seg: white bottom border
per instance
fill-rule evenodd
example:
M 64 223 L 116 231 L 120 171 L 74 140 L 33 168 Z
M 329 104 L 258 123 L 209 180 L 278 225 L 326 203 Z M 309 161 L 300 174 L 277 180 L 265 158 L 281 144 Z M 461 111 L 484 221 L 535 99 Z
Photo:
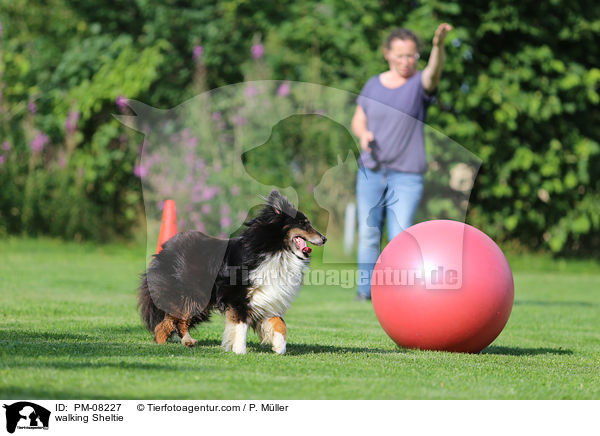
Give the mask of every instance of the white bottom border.
M 3 404 L 9 407 L 20 401 L 28 401 L 51 411 L 47 430 L 43 429 L 41 422 L 33 417 L 39 428 L 30 427 L 31 417 L 18 420 L 14 435 L 25 436 L 31 434 L 93 436 L 126 431 L 130 434 L 158 434 L 185 431 L 199 434 L 240 435 L 264 434 L 269 432 L 317 435 L 369 435 L 380 436 L 408 434 L 413 435 L 499 435 L 542 434 L 546 435 L 591 434 L 598 431 L 597 413 L 600 401 L 352 401 L 248 400 L 244 401 L 184 400 L 63 401 L 41 400 L 2 400 Z M 0 419 L 1 434 L 6 434 L 8 414 L 13 413 L 6 408 Z M 31 414 L 31 409 L 22 409 Z

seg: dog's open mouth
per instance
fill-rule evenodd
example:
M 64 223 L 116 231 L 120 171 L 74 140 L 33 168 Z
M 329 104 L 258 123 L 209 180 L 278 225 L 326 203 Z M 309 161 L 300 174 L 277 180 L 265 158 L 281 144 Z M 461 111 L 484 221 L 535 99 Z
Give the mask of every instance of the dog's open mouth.
M 310 257 L 312 250 L 311 248 L 307 246 L 307 243 L 305 239 L 300 236 L 294 236 L 293 240 L 295 244 L 305 257 Z

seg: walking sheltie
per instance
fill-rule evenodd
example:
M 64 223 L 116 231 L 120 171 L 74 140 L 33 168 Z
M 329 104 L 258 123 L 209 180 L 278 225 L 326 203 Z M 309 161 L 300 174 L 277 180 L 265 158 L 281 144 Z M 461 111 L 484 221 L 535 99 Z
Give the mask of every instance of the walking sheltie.
M 175 332 L 181 339 L 182 344 L 192 348 L 198 342 L 190 336 L 189 329 L 201 322 L 208 320 L 211 312 L 217 308 L 226 317 L 222 343 L 225 350 L 240 354 L 246 354 L 246 338 L 249 325 L 255 330 L 264 343 L 271 343 L 274 353 L 285 354 L 287 330 L 283 317 L 302 285 L 303 270 L 309 266 L 311 250 L 306 244 L 323 245 L 328 239 L 312 227 L 310 221 L 276 190 L 273 189 L 257 217 L 244 223 L 247 227 L 240 236 L 230 239 L 217 239 L 196 231 L 178 233 L 164 244 L 162 250 L 154 256 L 142 278 L 139 290 L 139 306 L 142 318 L 148 330 L 154 333 L 154 341 L 163 345 Z

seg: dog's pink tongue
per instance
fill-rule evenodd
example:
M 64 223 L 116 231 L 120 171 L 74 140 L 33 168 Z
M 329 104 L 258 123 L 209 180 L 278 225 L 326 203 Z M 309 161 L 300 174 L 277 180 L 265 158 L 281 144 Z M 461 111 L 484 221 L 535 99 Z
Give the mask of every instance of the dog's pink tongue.
M 304 248 L 303 246 L 302 252 L 305 254 L 309 254 L 313 251 L 312 250 L 310 247 L 306 246 Z

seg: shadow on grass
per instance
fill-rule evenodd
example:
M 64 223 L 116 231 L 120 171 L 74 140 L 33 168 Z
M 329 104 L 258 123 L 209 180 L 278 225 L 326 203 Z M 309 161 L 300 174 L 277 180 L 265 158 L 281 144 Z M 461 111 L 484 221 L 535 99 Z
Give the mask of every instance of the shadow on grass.
M 181 370 L 188 370 L 179 363 L 164 363 L 113 361 L 94 361 L 89 359 L 110 358 L 159 358 L 198 355 L 198 350 L 204 349 L 207 355 L 215 355 L 215 347 L 220 347 L 220 342 L 216 340 L 204 339 L 199 340 L 198 346 L 192 349 L 185 347 L 179 343 L 168 343 L 164 345 L 153 344 L 150 334 L 143 342 L 132 341 L 133 337 L 127 336 L 127 341 L 119 342 L 120 336 L 116 335 L 109 336 L 112 341 L 104 341 L 93 335 L 69 333 L 18 331 L 0 331 L 1 354 L 4 364 L 18 366 L 63 368 L 98 367 L 109 367 L 131 369 L 153 369 L 169 370 L 176 366 Z M 53 360 L 39 360 L 39 358 L 46 359 L 59 359 Z
M 90 362 L 90 359 L 100 358 L 175 357 L 203 354 L 216 355 L 222 352 L 220 339 L 199 339 L 197 346 L 191 349 L 183 346 L 178 342 L 169 342 L 164 345 L 158 345 L 152 342 L 150 335 L 140 328 L 119 328 L 120 333 L 116 334 L 112 328 L 105 332 L 112 341 L 101 340 L 103 336 L 92 334 L 37 331 L 14 331 L 0 330 L 0 340 L 5 357 L 19 360 L 17 366 L 21 367 L 24 360 L 39 358 L 63 358 L 68 360 L 32 360 L 25 365 L 33 367 L 46 367 L 72 369 L 87 367 L 112 367 L 126 369 L 172 369 L 174 365 L 145 362 Z M 287 345 L 286 355 L 335 354 L 396 354 L 403 349 L 394 350 L 363 347 L 351 347 L 311 344 L 301 344 L 293 343 Z M 272 354 L 270 345 L 248 342 L 248 352 Z M 135 341 L 140 334 L 144 335 L 145 340 Z M 119 342 L 119 337 L 127 340 Z
M 393 350 L 388 350 L 375 348 L 357 347 L 342 347 L 326 345 L 298 344 L 288 344 L 287 347 L 286 354 L 291 355 L 321 354 L 325 353 L 336 354 L 397 354 L 406 351 L 401 349 Z
M 480 354 L 489 354 L 506 355 L 523 356 L 530 355 L 528 356 L 549 354 L 562 355 L 572 355 L 573 351 L 568 349 L 558 348 L 539 347 L 537 348 L 509 347 L 503 346 L 490 346 L 481 352 Z
M 558 306 L 585 307 L 589 307 L 598 306 L 598 303 L 589 302 L 581 301 L 555 301 L 533 300 L 515 300 L 514 304 L 517 305 L 547 306 Z
M 37 388 L 39 389 L 24 388 L 12 385 L 4 386 L 0 389 L 0 398 L 6 400 L 27 398 L 32 400 L 43 399 L 75 399 L 88 398 L 98 400 L 111 399 L 115 399 L 115 397 L 84 391 Z
M 85 329 L 86 330 L 79 333 L 73 332 L 62 332 L 43 330 L 14 330 L 0 329 L 0 341 L 46 341 L 50 340 L 57 341 L 97 341 L 104 338 L 116 340 L 123 338 L 128 338 L 142 335 L 152 341 L 152 335 L 141 326 L 112 326 L 110 327 L 105 327 Z

